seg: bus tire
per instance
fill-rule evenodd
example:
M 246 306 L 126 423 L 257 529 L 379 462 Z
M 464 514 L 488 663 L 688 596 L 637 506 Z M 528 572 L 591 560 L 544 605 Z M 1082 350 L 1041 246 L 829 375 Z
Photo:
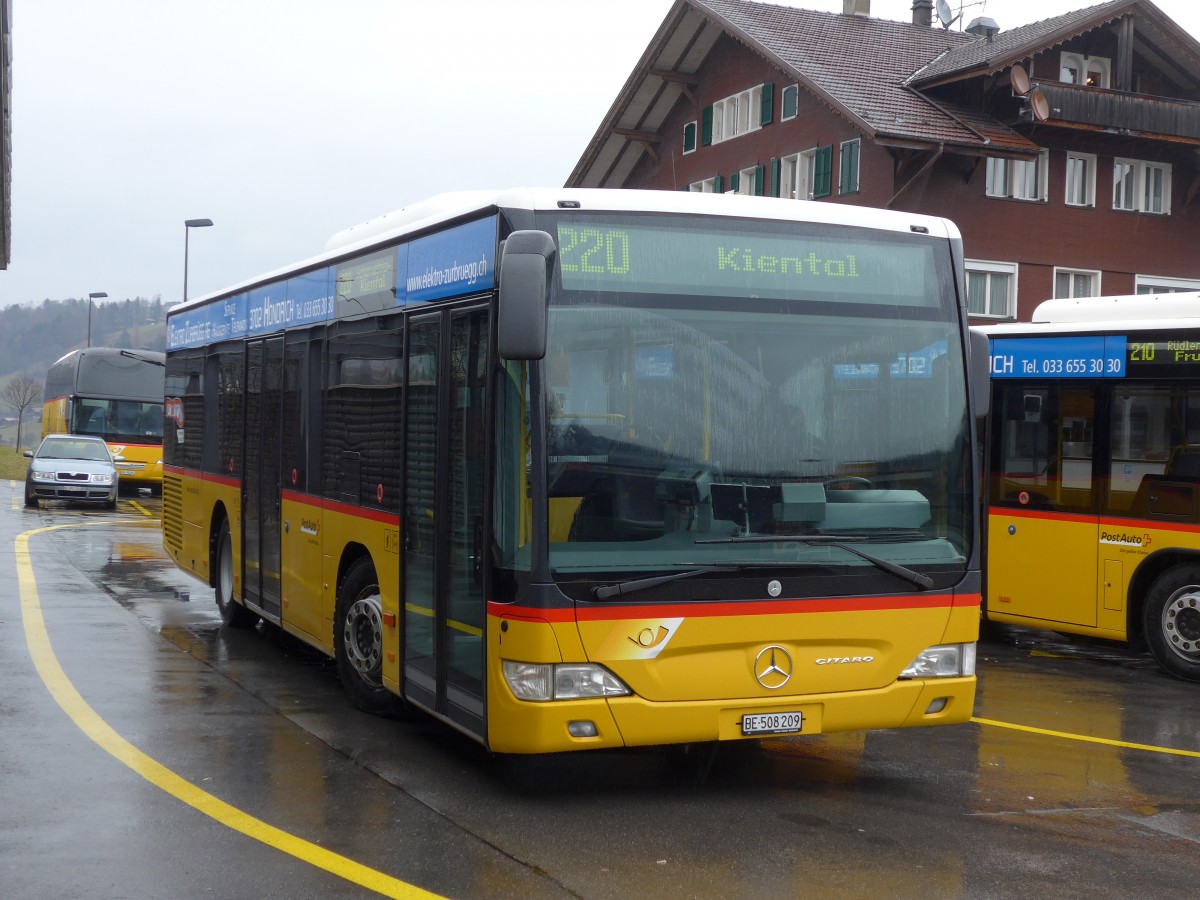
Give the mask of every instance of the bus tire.
M 223 520 L 217 541 L 215 591 L 215 598 L 222 621 L 227 627 L 245 629 L 253 628 L 257 624 L 259 617 L 233 598 L 234 568 L 231 535 L 227 519 Z
M 394 714 L 398 707 L 397 699 L 382 683 L 383 636 L 382 608 L 377 576 L 372 561 L 367 557 L 360 557 L 349 566 L 338 588 L 334 632 L 335 657 L 340 680 L 354 708 L 374 714 L 387 715 Z
M 1165 671 L 1182 680 L 1200 683 L 1200 564 L 1182 564 L 1167 570 L 1154 581 L 1147 593 L 1143 613 L 1143 626 L 1145 638 L 1154 659 Z

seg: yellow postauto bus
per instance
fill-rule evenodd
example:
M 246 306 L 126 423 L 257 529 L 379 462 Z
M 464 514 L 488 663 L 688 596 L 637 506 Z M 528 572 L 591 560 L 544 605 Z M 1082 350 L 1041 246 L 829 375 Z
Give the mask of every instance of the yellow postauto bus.
M 117 465 L 122 486 L 160 489 L 162 480 L 163 391 L 165 354 L 153 351 L 100 347 L 91 347 L 68 352 L 50 367 L 46 380 L 43 408 L 43 437 L 52 433 L 87 434 L 103 437 L 114 456 L 123 457 Z
M 1184 680 L 1200 681 L 1200 292 L 1046 301 L 1036 309 L 1032 323 L 989 326 L 993 396 L 988 431 L 986 616 L 989 620 L 1125 642 L 1148 649 L 1163 669 Z
M 365 710 L 415 706 L 499 752 L 524 753 L 727 740 L 964 722 L 973 710 L 980 588 L 970 363 L 986 387 L 987 342 L 968 347 L 959 232 L 943 219 L 841 206 L 671 192 L 550 189 L 444 195 L 335 235 L 323 255 L 172 309 L 168 319 L 163 527 L 165 548 L 181 567 L 214 587 L 222 619 L 232 627 L 267 620 L 333 657 L 351 701 Z

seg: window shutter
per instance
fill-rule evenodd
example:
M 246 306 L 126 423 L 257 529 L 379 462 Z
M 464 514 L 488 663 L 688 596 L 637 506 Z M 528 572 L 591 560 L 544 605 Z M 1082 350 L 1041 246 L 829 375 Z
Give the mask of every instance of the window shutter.
M 781 161 L 777 158 L 771 158 L 770 163 L 771 180 L 770 187 L 770 196 L 775 197 L 780 197 L 781 193 Z
M 755 169 L 754 183 L 754 194 L 757 196 L 764 196 L 765 192 L 765 171 L 763 165 L 757 165 Z
M 817 148 L 814 157 L 813 198 L 826 197 L 831 194 L 832 170 L 832 145 Z
M 783 92 L 781 118 L 786 119 L 794 118 L 798 113 L 798 85 L 792 85 L 785 88 Z
M 740 191 L 740 172 L 733 172 L 729 178 L 729 189 L 734 192 Z
M 773 119 L 773 91 L 774 87 L 773 83 L 763 83 L 761 91 L 761 106 L 760 125 L 764 126 L 770 124 Z
M 843 194 L 857 193 L 859 189 L 859 160 L 860 140 L 846 142 L 841 145 L 839 192 Z
M 683 153 L 690 153 L 696 149 L 696 122 L 691 122 L 685 125 L 683 136 Z
M 701 134 L 700 141 L 701 145 L 706 146 L 711 145 L 712 141 L 713 123 L 713 108 L 711 104 L 703 108 L 701 122 Z
M 723 177 L 718 174 L 713 176 L 713 185 L 714 193 L 724 193 L 724 184 Z

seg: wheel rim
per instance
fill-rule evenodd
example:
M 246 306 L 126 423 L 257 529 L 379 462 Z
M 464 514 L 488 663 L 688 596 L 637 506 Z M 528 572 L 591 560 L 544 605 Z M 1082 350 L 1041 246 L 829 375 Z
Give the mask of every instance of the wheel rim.
M 1161 627 L 1168 646 L 1181 658 L 1190 663 L 1200 663 L 1200 587 L 1190 586 L 1181 589 L 1171 596 L 1164 606 L 1161 619 Z
M 372 586 L 364 591 L 348 609 L 343 629 L 343 643 L 347 658 L 364 682 L 376 687 L 381 686 L 382 634 L 382 612 L 380 598 L 377 587 Z

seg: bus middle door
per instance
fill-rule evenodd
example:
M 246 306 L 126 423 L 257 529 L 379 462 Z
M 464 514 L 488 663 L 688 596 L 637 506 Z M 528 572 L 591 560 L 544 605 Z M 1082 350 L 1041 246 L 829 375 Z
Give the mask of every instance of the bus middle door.
M 280 573 L 281 563 L 280 525 L 281 507 L 280 442 L 282 427 L 283 337 L 276 337 L 250 343 L 247 348 L 244 475 L 243 494 L 243 583 L 246 602 L 278 623 L 281 611 Z
M 1094 473 L 1095 401 L 1090 387 L 1060 382 L 995 382 L 990 473 L 987 560 L 987 611 L 989 618 L 1016 617 L 1033 620 L 1042 627 L 1053 628 L 1055 624 L 1096 627 L 1096 575 L 1099 521 Z

